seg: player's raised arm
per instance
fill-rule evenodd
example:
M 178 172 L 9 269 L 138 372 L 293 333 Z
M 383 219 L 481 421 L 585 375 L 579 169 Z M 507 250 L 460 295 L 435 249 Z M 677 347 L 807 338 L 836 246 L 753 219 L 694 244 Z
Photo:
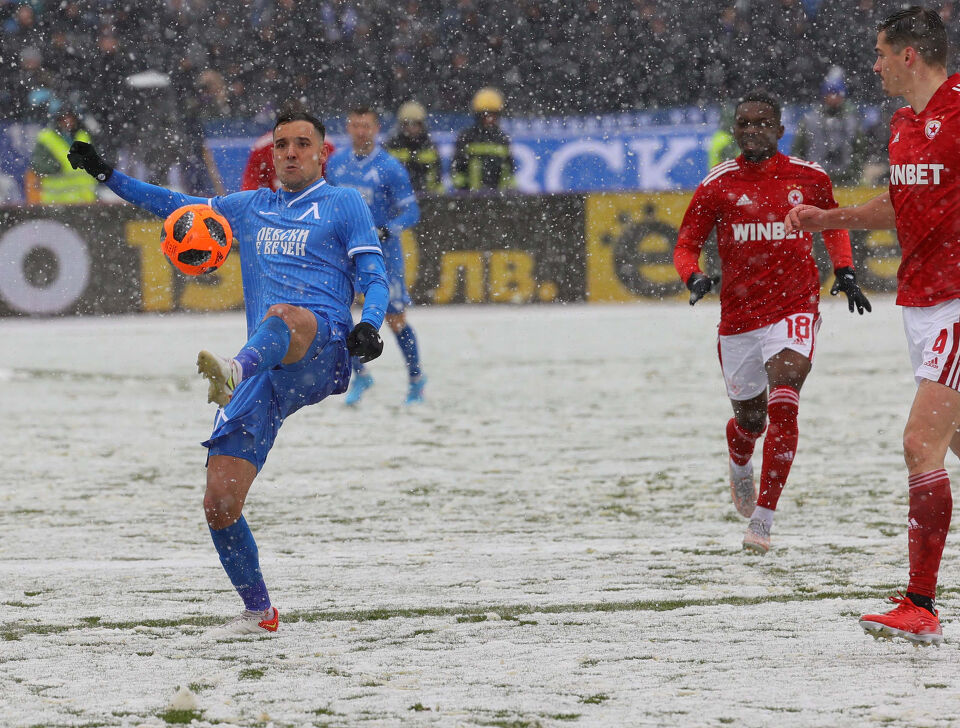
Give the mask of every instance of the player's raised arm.
M 68 159 L 73 169 L 82 169 L 108 187 L 124 200 L 144 209 L 159 217 L 164 218 L 180 207 L 191 204 L 209 204 L 209 199 L 187 195 L 137 180 L 115 170 L 101 158 L 92 144 L 80 141 L 74 141 L 68 153 Z
M 836 296 L 841 292 L 846 295 L 850 313 L 856 309 L 859 314 L 872 311 L 871 304 L 858 285 L 852 255 L 852 251 L 849 233 L 843 229 L 827 229 L 822 232 L 823 240 L 833 265 L 835 279 L 829 294 Z M 836 210 L 838 206 L 833 194 L 832 184 L 828 176 L 824 175 L 817 202 L 822 205 L 824 210 Z
M 869 201 L 857 206 L 823 209 L 810 205 L 798 205 L 791 209 L 784 221 L 787 235 L 799 231 L 817 232 L 833 229 L 856 229 L 871 230 L 895 228 L 895 216 L 889 193 L 884 193 Z

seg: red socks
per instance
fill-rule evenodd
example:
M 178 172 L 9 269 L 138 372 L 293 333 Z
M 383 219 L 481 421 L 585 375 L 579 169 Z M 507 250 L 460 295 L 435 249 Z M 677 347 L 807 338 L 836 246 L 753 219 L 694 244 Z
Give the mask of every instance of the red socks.
M 769 393 L 767 410 L 769 425 L 763 448 L 763 461 L 757 505 L 774 511 L 788 476 L 795 456 L 798 439 L 798 431 L 797 418 L 799 402 L 799 394 L 794 388 L 786 386 L 778 386 Z
M 908 543 L 910 575 L 907 591 L 935 599 L 938 571 L 944 546 L 951 520 L 952 498 L 948 474 L 944 468 L 909 476 L 909 500 Z
M 757 433 L 753 433 L 743 429 L 738 425 L 735 418 L 731 418 L 727 424 L 726 432 L 730 457 L 733 462 L 738 465 L 745 465 L 752 457 L 756 440 L 763 434 L 763 431 Z

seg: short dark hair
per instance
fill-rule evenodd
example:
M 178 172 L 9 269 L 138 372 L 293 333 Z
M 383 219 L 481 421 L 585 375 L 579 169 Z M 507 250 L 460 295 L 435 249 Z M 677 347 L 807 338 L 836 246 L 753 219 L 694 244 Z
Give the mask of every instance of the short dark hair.
M 349 115 L 355 116 L 368 115 L 372 115 L 379 124 L 379 115 L 369 104 L 358 104 L 349 109 Z
M 898 53 L 908 46 L 912 46 L 928 65 L 946 66 L 948 53 L 948 43 L 945 25 L 937 12 L 920 6 L 913 6 L 892 14 L 879 24 L 877 30 L 885 34 L 885 39 Z
M 781 108 L 777 99 L 769 92 L 763 88 L 757 88 L 747 93 L 738 100 L 736 107 L 739 108 L 742 104 L 752 102 L 761 103 L 769 106 L 773 109 L 775 117 L 778 123 L 781 121 Z
M 287 103 L 279 110 L 273 129 L 274 132 L 280 125 L 297 121 L 306 121 L 312 124 L 318 132 L 321 140 L 325 140 L 325 126 L 319 119 L 308 112 L 302 105 Z

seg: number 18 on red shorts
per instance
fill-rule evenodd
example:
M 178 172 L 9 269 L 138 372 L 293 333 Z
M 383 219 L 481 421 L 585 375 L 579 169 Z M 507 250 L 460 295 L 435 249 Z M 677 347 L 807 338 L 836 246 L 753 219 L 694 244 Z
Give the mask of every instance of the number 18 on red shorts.
M 768 380 L 764 365 L 771 358 L 785 349 L 796 351 L 812 361 L 814 352 L 816 335 L 821 325 L 820 314 L 800 313 L 790 315 L 772 324 L 750 331 L 733 335 L 719 335 L 718 350 L 721 367 L 729 399 L 740 401 L 751 399 L 766 391 Z

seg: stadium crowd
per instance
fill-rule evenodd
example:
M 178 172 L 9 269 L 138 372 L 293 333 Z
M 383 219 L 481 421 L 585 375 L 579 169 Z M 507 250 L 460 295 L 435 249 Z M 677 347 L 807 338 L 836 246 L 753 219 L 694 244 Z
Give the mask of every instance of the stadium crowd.
M 278 100 L 298 96 L 330 116 L 366 99 L 392 110 L 410 97 L 423 101 L 430 111 L 464 111 L 477 88 L 492 84 L 503 90 L 510 114 L 548 115 L 659 107 L 715 104 L 759 83 L 790 102 L 814 102 L 825 73 L 834 65 L 844 68 L 851 100 L 874 104 L 881 94 L 871 71 L 875 23 L 899 3 L 877 0 L 591 0 L 572 4 L 558 0 L 367 0 L 0 0 L 0 113 L 8 120 L 32 120 L 31 115 L 44 114 L 45 91 L 82 107 L 108 125 L 130 75 L 152 70 L 169 74 L 179 99 L 194 99 L 199 119 L 251 118 L 274 108 Z M 956 0 L 934 3 L 956 35 Z

